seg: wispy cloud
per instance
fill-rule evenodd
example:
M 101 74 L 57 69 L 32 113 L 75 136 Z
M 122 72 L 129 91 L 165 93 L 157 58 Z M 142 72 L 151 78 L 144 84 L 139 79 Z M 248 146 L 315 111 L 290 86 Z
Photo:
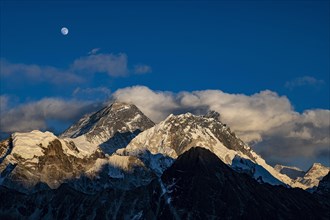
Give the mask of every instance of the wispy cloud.
M 152 72 L 152 68 L 151 67 L 147 65 L 139 64 L 140 65 L 135 65 L 134 68 L 134 73 L 139 74 L 143 74 Z
M 15 63 L 11 63 L 1 58 L 0 63 L 0 76 L 7 79 L 8 78 L 14 80 L 23 80 L 27 82 L 30 82 L 25 80 L 33 80 L 34 83 L 39 82 L 48 82 L 56 84 L 71 83 L 80 83 L 84 81 L 84 78 L 74 72 L 70 70 L 63 70 L 50 66 L 41 66 L 34 64 L 29 64 L 31 65 L 25 64 Z
M 101 48 L 96 48 L 92 49 L 92 50 L 88 52 L 88 55 L 94 55 L 101 50 L 99 49 Z
M 296 88 L 294 87 L 309 86 L 319 86 L 324 84 L 325 82 L 322 80 L 320 80 L 310 76 L 302 76 L 304 77 L 299 77 L 285 83 L 285 87 L 291 89 Z
M 120 77 L 129 75 L 131 73 L 144 73 L 151 72 L 151 67 L 147 65 L 135 65 L 131 72 L 128 63 L 128 58 L 125 53 L 113 54 L 112 53 L 106 54 L 98 54 L 99 48 L 94 48 L 88 55 L 74 60 L 68 68 L 62 69 L 51 66 L 42 66 L 34 64 L 12 63 L 4 59 L 0 59 L 0 75 L 2 80 L 21 81 L 25 83 L 39 83 L 44 82 L 61 85 L 64 83 L 69 84 L 80 84 L 88 81 L 94 74 L 105 73 L 111 77 Z
M 94 54 L 86 57 L 82 57 L 78 59 L 75 60 L 71 66 L 71 69 L 75 72 L 80 72 L 89 74 L 92 73 L 106 73 L 110 76 L 124 76 L 128 74 L 129 73 L 127 63 L 127 55 L 123 53 L 121 53 L 117 55 L 113 54 Z

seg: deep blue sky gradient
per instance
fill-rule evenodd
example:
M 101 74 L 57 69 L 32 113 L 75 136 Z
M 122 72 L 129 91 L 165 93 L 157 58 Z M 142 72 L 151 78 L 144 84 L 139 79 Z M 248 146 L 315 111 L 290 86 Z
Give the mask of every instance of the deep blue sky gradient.
M 329 1 L 192 1 L 147 1 L 143 2 L 131 1 L 68 1 L 1 1 L 0 57 L 14 63 L 45 65 L 65 69 L 76 59 L 86 55 L 92 48 L 101 48 L 101 53 L 127 53 L 129 64 L 143 63 L 152 66 L 152 73 L 113 78 L 99 73 L 92 81 L 80 87 L 95 87 L 104 86 L 114 91 L 119 88 L 135 85 L 145 85 L 152 89 L 159 90 L 179 91 L 186 90 L 218 89 L 231 93 L 251 94 L 268 89 L 287 96 L 298 111 L 316 108 L 329 109 Z M 33 84 L 24 82 L 10 83 L 2 81 L 0 89 L 1 94 L 16 95 L 21 102 L 53 96 L 62 97 L 69 97 L 78 85 L 64 85 L 60 88 L 49 83 Z M 285 87 L 286 82 L 302 76 L 310 76 L 325 82 L 317 86 L 310 85 L 292 88 Z M 69 35 L 64 36 L 59 33 L 62 26 L 69 27 Z

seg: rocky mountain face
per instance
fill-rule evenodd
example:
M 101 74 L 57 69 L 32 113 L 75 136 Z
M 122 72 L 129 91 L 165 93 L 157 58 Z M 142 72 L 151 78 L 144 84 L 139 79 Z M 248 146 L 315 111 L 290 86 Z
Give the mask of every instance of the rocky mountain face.
M 39 219 L 97 219 L 101 218 L 122 219 L 267 219 L 329 219 L 329 209 L 314 195 L 300 189 L 289 189 L 282 186 L 274 186 L 267 184 L 260 184 L 246 174 L 241 174 L 234 171 L 220 160 L 217 156 L 207 149 L 198 147 L 193 147 L 180 155 L 177 159 L 163 174 L 160 178 L 156 178 L 148 184 L 127 190 L 108 188 L 93 194 L 81 193 L 67 184 L 62 184 L 58 189 L 47 189 L 29 194 L 21 193 L 6 187 L 0 186 L 0 197 L 6 199 L 0 199 L 0 219 L 12 218 Z
M 84 173 L 93 166 L 97 158 L 104 158 L 104 154 L 100 151 L 96 149 L 89 154 L 86 154 L 80 151 L 73 141 L 58 139 L 56 136 L 49 132 L 33 131 L 29 133 L 14 133 L 10 139 L 4 141 L 0 144 L 4 155 L 0 166 L 0 182 L 2 185 L 21 190 L 21 191 L 28 190 L 37 190 L 49 187 L 52 188 L 57 188 L 66 180 L 78 177 Z
M 154 126 L 155 124 L 138 109 L 135 105 L 125 103 L 115 102 L 94 113 L 89 115 L 86 115 L 60 135 L 61 138 L 75 138 L 84 135 L 87 141 L 101 146 L 105 152 L 111 154 L 117 149 L 125 147 L 136 135 L 145 130 Z
M 311 167 L 307 172 L 300 170 L 299 168 L 280 165 L 275 165 L 274 169 L 281 173 L 286 175 L 290 177 L 293 181 L 297 183 L 302 183 L 300 184 L 304 187 L 300 187 L 304 189 L 312 190 L 312 191 L 316 189 L 321 179 L 327 175 L 330 170 L 330 168 L 322 165 L 323 164 L 318 163 L 314 163 Z
M 287 176 L 279 173 L 270 166 L 247 145 L 234 134 L 225 124 L 221 123 L 217 114 L 212 113 L 205 116 L 198 116 L 187 113 L 180 115 L 171 115 L 163 121 L 151 128 L 143 132 L 133 139 L 126 148 L 117 150 L 117 155 L 137 155 L 142 151 L 149 151 L 153 154 L 160 153 L 169 157 L 175 159 L 180 155 L 194 146 L 202 146 L 210 150 L 214 153 L 224 162 L 237 171 L 246 173 L 261 182 L 266 182 L 272 184 L 283 184 L 300 187 L 300 183 L 295 183 Z
M 306 188 L 311 190 L 315 190 L 319 184 L 320 180 L 330 172 L 330 168 L 322 165 L 323 164 L 318 163 L 314 163 L 310 169 L 309 167 L 309 169 L 303 177 L 299 177 L 294 180 L 297 182 L 299 182 L 305 186 L 306 186 Z
M 322 165 L 323 164 L 318 163 L 314 163 L 312 166 L 306 173 L 303 177 L 299 177 L 295 180 L 310 188 L 317 188 L 318 185 L 320 181 L 323 178 L 329 173 L 330 169 L 330 168 Z

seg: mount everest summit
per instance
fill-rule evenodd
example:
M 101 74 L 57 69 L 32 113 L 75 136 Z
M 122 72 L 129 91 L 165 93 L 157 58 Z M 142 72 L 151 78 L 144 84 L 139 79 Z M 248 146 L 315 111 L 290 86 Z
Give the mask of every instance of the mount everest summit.
M 181 202 L 189 199 L 191 189 L 197 195 L 204 192 L 217 194 L 223 186 L 235 191 L 234 197 L 242 203 L 239 210 L 227 211 L 228 218 L 238 219 L 251 215 L 256 212 L 262 217 L 268 216 L 257 209 L 246 210 L 248 201 L 257 193 L 264 193 L 265 197 L 254 197 L 256 204 L 262 202 L 268 195 L 274 197 L 274 203 L 264 207 L 270 210 L 281 203 L 277 196 L 283 195 L 283 205 L 290 211 L 287 216 L 284 212 L 277 217 L 288 217 L 292 214 L 297 214 L 295 210 L 304 207 L 300 204 L 296 204 L 298 198 L 311 204 L 310 213 L 319 212 L 315 217 L 327 217 L 329 213 L 325 211 L 328 203 L 318 202 L 323 199 L 317 187 L 322 178 L 328 174 L 329 168 L 316 164 L 306 173 L 299 170 L 279 165 L 273 168 L 230 130 L 230 128 L 219 120 L 219 114 L 211 111 L 207 115 L 197 116 L 189 113 L 178 115 L 170 115 L 162 122 L 155 124 L 133 104 L 115 102 L 98 111 L 85 116 L 57 137 L 49 132 L 33 131 L 25 133 L 16 132 L 0 143 L 0 195 L 5 196 L 13 195 L 18 198 L 0 202 L 0 217 L 25 218 L 59 218 L 62 214 L 64 218 L 81 217 L 96 218 L 100 213 L 93 213 L 100 208 L 105 215 L 116 216 L 121 218 L 150 219 L 158 218 L 169 219 L 191 218 L 176 209 L 191 213 L 192 219 L 212 216 L 209 209 L 203 208 L 193 210 L 194 204 L 190 207 L 181 207 Z M 217 197 L 212 201 L 214 216 L 225 218 L 222 210 L 227 206 L 219 204 L 234 202 L 225 199 L 225 195 L 220 193 L 223 197 Z M 68 211 L 59 211 L 65 202 L 69 203 L 76 200 L 80 202 L 72 208 L 81 210 L 76 213 Z M 201 161 L 204 166 L 195 169 L 208 169 L 203 173 L 194 173 L 193 167 L 196 160 Z M 203 178 L 210 179 L 212 191 L 206 190 L 201 186 Z M 86 207 L 93 199 L 98 200 L 95 209 L 87 212 Z M 284 194 L 298 197 L 292 207 Z M 144 205 L 150 208 L 154 207 L 156 212 L 145 211 Z M 56 203 L 53 199 L 59 199 L 64 196 L 64 203 Z M 314 195 L 300 189 L 311 189 L 315 190 Z M 48 201 L 48 207 L 41 203 L 41 199 Z M 190 178 L 185 172 L 192 172 L 190 176 L 198 175 Z M 198 203 L 210 198 L 203 197 Z M 32 203 L 31 207 L 27 207 L 25 203 Z M 227 178 L 233 183 L 228 185 Z M 245 199 L 240 198 L 243 193 Z M 222 168 L 209 168 L 213 166 Z M 191 166 L 192 170 L 187 169 Z

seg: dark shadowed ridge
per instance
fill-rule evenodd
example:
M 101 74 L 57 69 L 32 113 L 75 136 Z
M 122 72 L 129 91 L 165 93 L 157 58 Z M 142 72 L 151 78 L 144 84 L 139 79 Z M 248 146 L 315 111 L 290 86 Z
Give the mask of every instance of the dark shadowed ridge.
M 280 186 L 272 186 L 268 184 L 258 184 L 255 180 L 244 174 L 240 174 L 235 172 L 221 161 L 217 156 L 210 151 L 204 148 L 197 147 L 191 149 L 180 156 L 169 169 L 165 171 L 162 177 L 164 185 L 168 187 L 168 196 L 170 203 L 165 204 L 164 208 L 159 217 L 163 219 L 175 219 L 178 215 L 182 219 L 289 219 L 329 219 L 329 212 L 325 206 L 320 203 L 318 199 L 311 194 L 300 189 L 290 189 Z M 173 210 L 177 211 L 173 215 Z

